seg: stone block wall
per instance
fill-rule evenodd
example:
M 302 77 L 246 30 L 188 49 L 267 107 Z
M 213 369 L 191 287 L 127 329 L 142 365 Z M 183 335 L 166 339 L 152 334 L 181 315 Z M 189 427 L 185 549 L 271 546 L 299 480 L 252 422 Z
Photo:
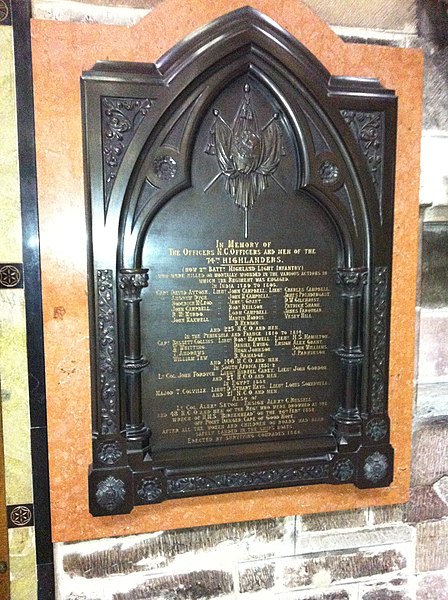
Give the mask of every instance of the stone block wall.
M 55 557 L 58 600 L 179 600 L 222 599 L 346 600 L 448 600 L 448 3 L 441 0 L 305 0 L 309 5 L 341 35 L 350 42 L 382 44 L 424 48 L 426 60 L 421 200 L 421 287 L 416 312 L 417 334 L 416 388 L 411 491 L 410 501 L 403 505 L 165 532 L 69 544 L 55 544 Z M 157 0 L 93 0 L 88 1 L 34 0 L 35 17 L 132 24 L 148 12 Z

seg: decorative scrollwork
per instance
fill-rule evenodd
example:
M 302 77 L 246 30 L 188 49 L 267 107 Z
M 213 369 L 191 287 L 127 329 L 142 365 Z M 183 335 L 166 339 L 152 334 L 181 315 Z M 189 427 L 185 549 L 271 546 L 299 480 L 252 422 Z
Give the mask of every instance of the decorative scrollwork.
M 98 483 L 95 496 L 99 506 L 111 513 L 118 509 L 124 501 L 125 493 L 125 485 L 123 481 L 112 476 Z
M 117 463 L 123 454 L 122 450 L 118 442 L 114 441 L 105 441 L 99 445 L 98 450 L 98 459 L 105 464 L 110 465 Z
M 373 483 L 377 483 L 382 480 L 386 476 L 389 464 L 387 457 L 383 454 L 379 452 L 375 452 L 375 453 L 369 456 L 365 461 L 363 470 L 365 475 L 366 479 Z
M 384 136 L 384 113 L 376 111 L 367 112 L 348 110 L 342 110 L 341 115 L 349 126 L 353 134 L 365 157 L 368 170 L 370 174 L 378 197 L 380 222 L 383 223 L 382 189 L 383 183 Z
M 386 327 L 387 315 L 388 267 L 376 267 L 374 274 L 373 307 L 373 330 L 372 353 L 372 375 L 371 398 L 371 410 L 375 413 L 380 413 L 384 410 L 385 400 L 386 358 Z
M 378 419 L 373 419 L 368 422 L 366 426 L 366 435 L 374 441 L 377 442 L 381 440 L 386 436 L 387 432 L 387 424 L 385 420 L 380 418 Z
M 348 459 L 342 459 L 335 463 L 332 473 L 335 478 L 340 481 L 343 482 L 349 481 L 353 476 L 355 472 L 355 467 L 352 460 L 347 458 Z
M 113 291 L 113 275 L 111 270 L 97 270 L 98 313 L 97 317 L 98 329 L 99 363 L 100 395 L 101 400 L 100 419 L 100 432 L 105 435 L 117 433 L 119 428 L 118 419 L 118 400 L 117 381 L 116 342 L 115 307 Z
M 160 482 L 157 478 L 153 477 L 149 477 L 141 480 L 140 484 L 137 490 L 137 493 L 140 499 L 146 502 L 154 502 L 161 496 L 162 492 L 162 487 Z
M 106 211 L 114 181 L 126 150 L 140 124 L 152 106 L 152 100 L 147 98 L 141 99 L 133 99 L 109 97 L 102 97 L 102 124 L 103 140 L 102 144 L 105 199 L 105 211 Z
M 272 485 L 276 483 L 313 480 L 324 480 L 328 478 L 329 474 L 328 465 L 314 465 L 312 466 L 306 466 L 272 469 L 262 471 L 244 472 L 239 472 L 227 474 L 220 474 L 205 476 L 197 476 L 177 478 L 168 480 L 168 494 L 174 496 L 200 491 L 225 489 L 244 488 L 248 489 L 261 487 L 265 485 Z

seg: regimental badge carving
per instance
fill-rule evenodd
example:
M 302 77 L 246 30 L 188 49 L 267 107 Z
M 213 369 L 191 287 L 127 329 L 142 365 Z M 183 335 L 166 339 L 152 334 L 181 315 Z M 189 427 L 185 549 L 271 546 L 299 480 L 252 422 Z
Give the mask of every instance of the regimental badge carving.
M 125 493 L 125 485 L 123 481 L 112 476 L 98 483 L 95 496 L 99 506 L 111 513 L 118 509 L 124 501 Z
M 365 460 L 363 471 L 364 471 L 365 478 L 373 483 L 377 483 L 383 479 L 386 476 L 389 464 L 387 457 L 383 454 L 379 452 L 375 452 Z
M 176 174 L 177 170 L 177 163 L 173 157 L 167 155 L 158 157 L 154 161 L 154 170 L 158 178 L 164 181 L 168 181 L 174 178 Z
M 114 441 L 105 441 L 98 446 L 98 459 L 103 463 L 107 465 L 113 465 L 118 462 L 121 457 L 123 453 L 121 448 L 118 442 Z
M 4 264 L 0 266 L 0 287 L 7 288 L 14 288 L 21 287 L 22 279 L 21 266 L 13 264 Z
M 377 419 L 373 419 L 368 422 L 366 426 L 366 432 L 367 436 L 373 440 L 373 441 L 378 442 L 386 436 L 387 432 L 387 425 L 385 420 L 379 418 Z
M 335 184 L 338 180 L 339 176 L 339 169 L 337 165 L 333 162 L 329 160 L 324 160 L 319 168 L 319 176 L 322 182 L 327 185 L 331 185 Z
M 113 184 L 125 152 L 135 132 L 152 106 L 152 99 L 138 99 L 102 97 L 102 126 L 103 138 L 102 142 L 104 185 L 105 209 L 106 213 Z
M 352 459 L 344 459 L 339 461 L 334 465 L 332 473 L 334 477 L 338 480 L 342 482 L 349 481 L 353 476 L 355 472 L 355 468 Z
M 376 267 L 374 273 L 373 308 L 373 332 L 372 355 L 373 360 L 372 369 L 371 406 L 371 411 L 375 413 L 381 413 L 385 407 L 385 390 L 386 368 L 386 329 L 387 315 L 388 267 Z
M 12 524 L 17 527 L 24 527 L 30 524 L 32 520 L 33 516 L 32 511 L 28 507 L 24 505 L 20 505 L 13 508 L 9 514 L 9 518 Z
M 137 493 L 140 499 L 146 502 L 153 502 L 161 496 L 162 492 L 162 487 L 160 482 L 157 478 L 153 477 L 142 479 L 142 480 L 137 490 Z
M 234 200 L 236 205 L 245 212 L 245 238 L 248 238 L 248 213 L 260 195 L 269 185 L 270 178 L 283 189 L 285 189 L 274 175 L 284 154 L 282 143 L 282 133 L 278 121 L 280 114 L 274 111 L 271 119 L 263 127 L 259 126 L 256 112 L 251 102 L 251 89 L 249 84 L 244 85 L 244 98 L 235 117 L 233 124 L 229 125 L 222 117 L 218 109 L 213 110 L 215 120 L 210 131 L 210 138 L 205 153 L 216 156 L 220 171 L 210 182 L 203 191 L 207 191 L 222 175 L 225 179 L 225 189 Z
M 117 407 L 118 399 L 117 383 L 116 344 L 115 309 L 113 290 L 113 276 L 111 270 L 97 270 L 98 312 L 98 334 L 100 389 L 101 406 L 100 415 L 100 430 L 102 434 L 112 434 L 117 433 L 119 428 Z
M 324 480 L 328 478 L 329 472 L 328 465 L 317 465 L 313 466 L 306 466 L 265 470 L 266 471 L 240 472 L 228 474 L 219 474 L 207 476 L 186 477 L 168 480 L 168 493 L 173 496 L 180 495 L 203 490 L 213 490 L 239 488 L 252 488 L 260 486 L 272 485 L 276 483 L 313 480 Z
M 383 175 L 384 133 L 384 113 L 380 112 L 368 112 L 344 110 L 340 113 L 349 126 L 353 134 L 365 157 L 367 166 L 369 171 L 378 197 L 380 222 L 383 223 L 383 208 L 382 197 Z

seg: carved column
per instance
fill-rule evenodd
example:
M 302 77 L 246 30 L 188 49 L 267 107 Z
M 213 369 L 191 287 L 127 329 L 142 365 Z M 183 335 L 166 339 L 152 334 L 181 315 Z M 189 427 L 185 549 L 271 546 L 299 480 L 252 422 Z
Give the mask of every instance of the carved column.
M 337 353 L 341 360 L 344 373 L 344 391 L 341 403 L 335 417 L 335 428 L 340 449 L 353 450 L 357 442 L 351 438 L 360 436 L 360 428 L 361 420 L 358 406 L 361 393 L 361 384 L 362 364 L 364 356 L 361 341 L 361 320 L 363 291 L 366 283 L 368 271 L 365 267 L 353 268 L 337 269 L 337 282 L 341 286 L 344 305 L 344 331 L 342 344 Z
M 124 378 L 124 395 L 126 400 L 125 404 L 127 408 L 126 421 L 126 434 L 129 450 L 139 451 L 147 447 L 149 443 L 149 431 L 142 419 L 141 388 L 141 373 L 148 364 L 141 351 L 140 314 L 141 290 L 148 285 L 148 269 L 120 269 L 119 286 L 122 291 L 122 297 L 124 304 L 124 359 L 123 364 Z

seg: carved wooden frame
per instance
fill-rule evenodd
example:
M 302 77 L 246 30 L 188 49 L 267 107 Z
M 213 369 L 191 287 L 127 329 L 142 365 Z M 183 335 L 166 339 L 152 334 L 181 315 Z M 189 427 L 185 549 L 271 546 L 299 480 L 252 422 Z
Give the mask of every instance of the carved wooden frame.
M 89 281 L 92 384 L 93 455 L 89 478 L 90 510 L 96 516 L 130 512 L 134 506 L 189 496 L 317 483 L 354 483 L 358 488 L 389 486 L 393 476 L 393 450 L 389 442 L 389 422 L 387 410 L 390 295 L 397 97 L 374 79 L 333 77 L 309 51 L 270 19 L 248 7 L 228 14 L 191 35 L 154 64 L 100 62 L 82 77 L 85 164 L 88 226 L 90 234 Z M 339 226 L 343 249 L 336 274 L 344 306 L 345 332 L 338 353 L 346 385 L 330 438 L 319 452 L 308 450 L 282 460 L 263 457 L 258 459 L 194 465 L 194 452 L 191 464 L 172 467 L 151 460 L 150 425 L 142 420 L 141 374 L 148 364 L 141 351 L 140 326 L 141 291 L 148 286 L 148 266 L 141 263 L 143 241 L 150 222 L 173 194 L 189 185 L 188 143 L 175 152 L 162 144 L 165 123 L 174 121 L 186 106 L 191 107 L 190 124 L 184 132 L 185 140 L 193 135 L 194 125 L 211 106 L 215 86 L 222 87 L 244 73 L 267 86 L 294 122 L 299 122 L 300 101 L 331 144 L 331 150 L 315 150 L 310 130 L 298 123 L 294 131 L 304 159 L 297 187 L 317 198 Z M 149 169 L 161 184 L 150 201 L 141 207 L 138 196 Z M 334 198 L 343 181 L 349 187 L 349 208 Z

